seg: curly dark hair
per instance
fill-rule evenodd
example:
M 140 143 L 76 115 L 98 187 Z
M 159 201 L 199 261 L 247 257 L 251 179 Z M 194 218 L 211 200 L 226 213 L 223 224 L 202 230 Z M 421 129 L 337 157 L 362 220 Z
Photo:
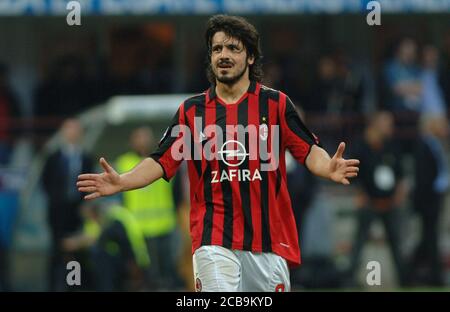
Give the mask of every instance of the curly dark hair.
M 215 76 L 211 67 L 212 39 L 215 33 L 222 31 L 229 36 L 240 40 L 243 44 L 247 52 L 247 56 L 254 56 L 254 63 L 249 66 L 249 79 L 255 81 L 261 82 L 263 78 L 263 73 L 261 59 L 262 61 L 262 55 L 260 45 L 260 37 L 256 28 L 245 19 L 237 16 L 219 15 L 215 15 L 208 20 L 205 33 L 205 40 L 208 52 L 206 61 L 207 67 L 206 71 L 208 80 L 212 83 L 215 83 Z

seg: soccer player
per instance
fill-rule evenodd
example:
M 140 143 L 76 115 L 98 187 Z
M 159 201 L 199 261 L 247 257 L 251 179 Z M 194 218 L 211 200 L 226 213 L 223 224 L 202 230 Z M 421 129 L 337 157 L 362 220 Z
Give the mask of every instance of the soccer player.
M 287 189 L 285 160 L 284 155 L 286 149 L 315 175 L 346 185 L 350 183 L 349 178 L 357 177 L 359 161 L 355 159 L 343 159 L 345 143 L 340 143 L 332 159 L 318 144 L 318 140 L 304 125 L 295 110 L 292 102 L 283 92 L 267 88 L 260 84 L 262 77 L 259 35 L 254 26 L 241 17 L 218 15 L 209 19 L 205 35 L 208 52 L 208 64 L 207 73 L 212 87 L 203 93 L 187 99 L 181 104 L 156 151 L 130 171 L 120 175 L 101 157 L 100 162 L 104 170 L 102 174 L 81 174 L 77 184 L 79 191 L 90 193 L 84 198 L 91 199 L 143 187 L 162 177 L 167 180 L 173 177 L 182 160 L 186 160 L 189 172 L 191 200 L 190 222 L 196 291 L 290 291 L 290 285 L 288 265 L 300 265 L 300 253 L 295 222 Z

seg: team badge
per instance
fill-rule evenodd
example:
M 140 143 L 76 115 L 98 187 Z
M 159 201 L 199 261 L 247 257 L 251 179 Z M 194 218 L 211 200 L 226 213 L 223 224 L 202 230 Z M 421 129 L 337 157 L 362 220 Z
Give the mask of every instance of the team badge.
M 259 133 L 260 137 L 261 140 L 265 141 L 267 140 L 269 131 L 268 128 L 267 123 L 266 125 L 265 123 L 260 125 Z

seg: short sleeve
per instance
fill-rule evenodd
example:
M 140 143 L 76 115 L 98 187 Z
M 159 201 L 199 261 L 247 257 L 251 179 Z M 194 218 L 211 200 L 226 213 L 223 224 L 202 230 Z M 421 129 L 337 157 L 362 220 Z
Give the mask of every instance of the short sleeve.
M 284 146 L 288 149 L 296 160 L 305 165 L 305 161 L 310 152 L 312 145 L 319 145 L 319 140 L 305 125 L 302 121 L 291 100 L 284 93 L 280 93 L 281 124 L 282 142 Z
M 165 131 L 156 149 L 149 157 L 150 157 L 160 164 L 164 172 L 163 177 L 168 182 L 175 174 L 183 159 L 179 156 L 183 153 L 182 148 L 183 144 L 180 144 L 183 139 L 184 118 L 183 117 L 183 104 L 182 104 L 172 119 L 171 123 Z

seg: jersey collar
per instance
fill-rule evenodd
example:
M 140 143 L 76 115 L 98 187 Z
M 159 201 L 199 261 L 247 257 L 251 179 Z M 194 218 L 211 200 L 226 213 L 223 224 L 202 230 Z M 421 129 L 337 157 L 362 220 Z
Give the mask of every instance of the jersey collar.
M 259 83 L 255 81 L 250 81 L 250 84 L 248 88 L 247 93 L 252 93 L 250 94 L 258 95 L 260 90 L 260 83 Z M 208 103 L 215 99 L 217 95 L 216 96 L 215 85 L 214 83 L 207 91 L 206 93 L 207 97 L 206 99 L 206 103 Z

